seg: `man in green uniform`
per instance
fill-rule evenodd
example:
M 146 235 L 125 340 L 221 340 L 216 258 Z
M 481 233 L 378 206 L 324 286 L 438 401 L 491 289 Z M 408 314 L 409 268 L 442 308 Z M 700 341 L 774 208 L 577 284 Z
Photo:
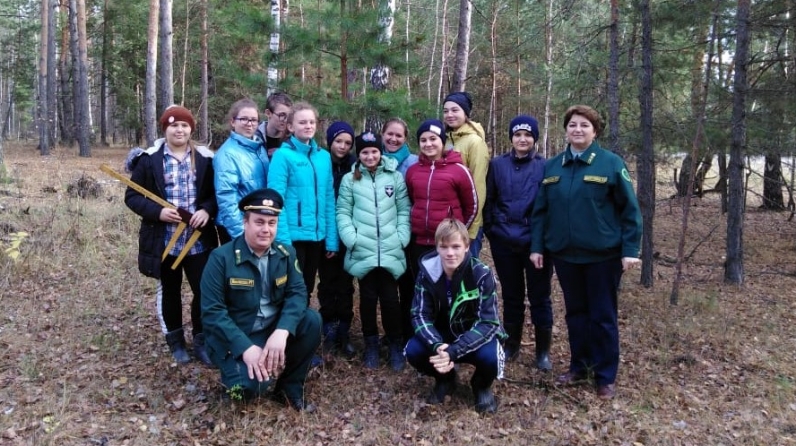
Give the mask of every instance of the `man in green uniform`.
M 311 412 L 315 410 L 315 406 L 307 402 L 304 395 L 304 386 L 311 359 L 321 340 L 321 319 L 319 313 L 307 307 L 307 292 L 293 247 L 273 243 L 276 234 L 279 214 L 283 206 L 283 198 L 273 189 L 259 189 L 242 198 L 239 204 L 244 220 L 243 234 L 212 252 L 202 277 L 202 318 L 205 328 L 207 349 L 211 360 L 220 370 L 223 383 L 231 397 L 249 399 L 261 396 L 273 385 L 273 395 L 279 399 L 284 398 L 295 410 Z

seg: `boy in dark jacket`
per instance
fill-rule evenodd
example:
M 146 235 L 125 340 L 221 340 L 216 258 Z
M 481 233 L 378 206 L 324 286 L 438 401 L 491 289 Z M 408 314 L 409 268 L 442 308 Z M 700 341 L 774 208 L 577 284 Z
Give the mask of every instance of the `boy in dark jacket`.
M 467 363 L 476 366 L 470 382 L 475 400 L 475 410 L 480 413 L 496 413 L 498 404 L 491 390 L 494 379 L 503 377 L 504 356 L 500 341 L 505 335 L 498 316 L 495 280 L 491 270 L 468 252 L 470 239 L 465 225 L 456 219 L 444 219 L 438 226 L 435 233 L 436 251 L 426 255 L 421 259 L 411 314 L 415 335 L 407 344 L 405 351 L 408 362 L 420 372 L 435 377 L 435 386 L 426 401 L 430 404 L 438 404 L 444 401 L 445 396 L 453 393 L 456 383 L 455 363 Z

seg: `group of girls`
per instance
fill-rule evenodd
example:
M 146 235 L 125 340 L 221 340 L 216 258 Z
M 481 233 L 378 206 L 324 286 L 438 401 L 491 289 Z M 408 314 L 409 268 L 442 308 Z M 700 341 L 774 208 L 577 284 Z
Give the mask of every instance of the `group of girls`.
M 337 350 L 349 357 L 356 355 L 349 336 L 353 315 L 353 276 L 359 281 L 361 327 L 365 346 L 362 363 L 369 369 L 380 366 L 380 348 L 385 342 L 389 348 L 389 366 L 399 372 L 405 365 L 403 346 L 413 333 L 409 319 L 419 258 L 435 248 L 434 232 L 441 220 L 453 217 L 467 225 L 471 239 L 470 255 L 479 256 L 482 235 L 501 234 L 500 228 L 513 224 L 527 225 L 534 197 L 513 193 L 514 182 L 491 180 L 486 188 L 490 159 L 482 126 L 469 118 L 473 102 L 466 92 L 451 93 L 443 102 L 443 120 L 427 119 L 416 129 L 417 155 L 411 153 L 408 143 L 409 127 L 400 117 L 387 120 L 379 135 L 369 131 L 356 135 L 352 125 L 341 121 L 332 123 L 326 131 L 326 151 L 315 140 L 319 113 L 306 102 L 293 103 L 284 95 L 269 98 L 266 114 L 270 120 L 260 124 L 257 104 L 247 98 L 233 103 L 228 116 L 231 133 L 209 166 L 214 182 L 194 183 L 194 196 L 204 196 L 208 190 L 217 198 L 218 217 L 213 206 L 207 206 L 210 219 L 216 218 L 222 242 L 240 235 L 242 219 L 236 203 L 250 191 L 266 187 L 276 190 L 284 198 L 284 212 L 280 213 L 276 242 L 294 246 L 310 298 L 319 274 L 318 296 L 323 319 L 324 353 Z M 510 308 L 510 358 L 519 350 L 524 307 L 523 281 L 513 277 Z M 179 362 L 187 362 L 180 320 L 173 323 L 165 330 L 173 353 Z M 534 121 L 517 156 L 535 159 L 535 142 L 538 135 Z M 501 282 L 506 274 L 516 275 L 514 260 L 504 254 L 495 260 Z M 504 200 L 526 202 L 521 216 L 503 216 Z M 515 254 L 527 252 L 530 242 L 518 250 L 511 240 L 499 239 L 500 249 Z M 176 226 L 177 216 L 152 216 L 163 226 Z M 540 305 L 549 313 L 549 272 Z M 376 312 L 380 305 L 384 337 L 380 339 Z M 161 150 L 175 146 L 168 131 Z M 271 154 L 265 150 L 281 137 L 281 146 Z M 194 343 L 201 342 L 200 330 L 194 322 Z M 205 221 L 191 222 L 197 229 L 204 226 Z M 194 303 L 200 299 L 198 288 L 194 288 Z M 552 318 L 544 317 L 542 323 L 548 325 L 552 326 Z M 544 355 L 542 365 L 549 369 L 549 359 Z M 541 181 L 536 172 L 531 181 Z M 490 215 L 484 216 L 484 202 Z M 162 121 L 166 130 L 172 123 Z M 523 189 L 535 193 L 534 187 Z

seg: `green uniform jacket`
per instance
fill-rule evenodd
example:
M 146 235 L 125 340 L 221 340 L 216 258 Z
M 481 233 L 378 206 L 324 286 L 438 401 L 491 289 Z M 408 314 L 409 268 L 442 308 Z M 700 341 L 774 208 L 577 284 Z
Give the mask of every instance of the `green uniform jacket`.
M 208 352 L 211 357 L 224 358 L 228 353 L 238 359 L 253 343 L 249 337 L 259 310 L 263 283 L 258 267 L 258 260 L 246 243 L 242 235 L 211 252 L 201 280 L 201 309 Z M 298 267 L 295 251 L 291 246 L 273 244 L 268 264 L 268 285 L 272 304 L 280 306 L 276 328 L 286 330 L 295 336 L 296 328 L 307 308 L 307 293 L 302 274 Z
M 612 152 L 602 149 L 596 141 L 578 158 L 574 160 L 570 148 L 546 162 L 543 182 L 535 203 L 532 220 L 541 223 L 533 225 L 531 252 L 543 254 L 546 250 L 555 258 L 578 264 L 599 262 L 621 257 L 639 257 L 642 228 L 641 216 L 638 203 L 628 171 L 623 160 Z
M 483 224 L 483 209 L 486 197 L 486 180 L 490 159 L 489 149 L 485 141 L 485 133 L 481 124 L 471 121 L 457 129 L 447 132 L 447 139 L 446 148 L 460 153 L 464 164 L 470 172 L 476 188 L 478 201 L 478 207 L 476 216 L 469 228 L 469 237 L 474 240 Z

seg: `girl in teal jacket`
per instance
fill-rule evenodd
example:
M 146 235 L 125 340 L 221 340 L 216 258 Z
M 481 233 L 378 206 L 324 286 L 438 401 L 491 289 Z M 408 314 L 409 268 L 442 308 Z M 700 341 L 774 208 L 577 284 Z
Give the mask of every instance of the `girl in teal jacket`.
M 309 103 L 298 102 L 293 105 L 291 113 L 287 120 L 288 131 L 292 134 L 273 155 L 269 169 L 268 186 L 284 197 L 284 211 L 280 214 L 276 242 L 293 246 L 296 250 L 299 266 L 303 273 L 309 299 L 312 294 L 319 263 L 322 256 L 329 258 L 337 254 L 339 241 L 335 219 L 335 202 L 331 158 L 328 151 L 322 149 L 314 140 L 317 123 L 317 111 Z
M 358 160 L 351 172 L 343 178 L 339 192 L 336 215 L 341 239 L 348 250 L 344 264 L 346 271 L 359 279 L 360 303 L 360 314 L 365 345 L 364 365 L 368 368 L 377 368 L 379 364 L 379 336 L 377 324 L 377 304 L 381 305 L 382 324 L 390 346 L 390 365 L 396 371 L 403 370 L 405 362 L 402 349 L 402 330 L 397 285 L 397 280 L 406 269 L 404 250 L 410 239 L 409 213 L 410 207 L 406 186 L 402 175 L 396 169 L 396 161 L 382 156 L 382 139 L 369 131 L 357 136 L 355 143 Z

